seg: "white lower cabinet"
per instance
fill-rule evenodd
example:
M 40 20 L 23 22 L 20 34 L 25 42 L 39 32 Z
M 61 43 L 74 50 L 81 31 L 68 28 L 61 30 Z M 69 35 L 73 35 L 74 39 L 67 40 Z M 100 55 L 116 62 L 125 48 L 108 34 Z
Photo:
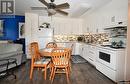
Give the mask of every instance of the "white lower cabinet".
M 97 46 L 89 45 L 84 43 L 74 42 L 58 42 L 58 44 L 57 42 L 58 46 L 63 47 L 71 47 L 72 43 L 73 45 L 72 55 L 79 55 L 83 57 L 85 59 L 90 63 L 95 66 L 96 54 L 96 50 L 97 52 L 96 47 Z
M 89 45 L 88 48 L 88 60 L 87 58 L 88 62 L 89 62 L 94 65 L 95 65 L 96 55 L 96 46 Z
M 82 43 L 80 43 L 76 42 L 75 44 L 74 55 L 81 55 L 82 53 Z
M 57 46 L 60 47 L 64 47 L 71 48 L 71 47 L 73 43 L 72 51 L 72 55 L 75 55 L 76 52 L 77 55 L 78 51 L 76 50 L 75 52 L 76 43 L 77 42 L 57 42 Z
M 88 45 L 84 44 L 82 50 L 83 50 L 82 55 L 82 57 L 86 59 L 87 61 L 88 59 Z
M 82 55 L 80 55 L 84 58 L 90 63 L 95 66 L 96 54 L 96 47 L 91 45 L 84 44 L 82 47 Z

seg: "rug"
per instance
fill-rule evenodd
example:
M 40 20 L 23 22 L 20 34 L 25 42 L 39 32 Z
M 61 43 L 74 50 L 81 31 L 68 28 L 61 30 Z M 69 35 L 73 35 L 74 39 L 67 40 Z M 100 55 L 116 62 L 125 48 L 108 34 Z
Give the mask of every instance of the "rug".
M 73 55 L 72 58 L 72 63 L 86 63 L 87 62 L 84 58 L 79 55 Z

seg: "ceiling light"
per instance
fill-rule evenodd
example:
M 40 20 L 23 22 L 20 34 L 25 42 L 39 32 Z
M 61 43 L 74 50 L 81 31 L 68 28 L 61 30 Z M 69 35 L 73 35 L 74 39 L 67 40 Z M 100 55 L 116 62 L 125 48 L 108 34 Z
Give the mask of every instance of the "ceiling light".
M 56 10 L 52 9 L 48 9 L 48 12 L 52 14 L 56 14 Z

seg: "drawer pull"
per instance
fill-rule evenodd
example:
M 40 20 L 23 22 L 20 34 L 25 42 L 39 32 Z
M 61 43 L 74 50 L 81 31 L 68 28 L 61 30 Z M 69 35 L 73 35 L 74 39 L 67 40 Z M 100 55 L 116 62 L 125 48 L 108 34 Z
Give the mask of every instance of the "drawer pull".
M 89 59 L 92 61 L 93 61 L 90 57 Z

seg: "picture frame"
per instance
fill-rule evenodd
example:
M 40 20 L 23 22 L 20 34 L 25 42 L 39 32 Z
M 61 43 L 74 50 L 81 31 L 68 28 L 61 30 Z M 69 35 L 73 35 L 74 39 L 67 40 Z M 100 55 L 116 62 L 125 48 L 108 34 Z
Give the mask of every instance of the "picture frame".
M 4 28 L 3 30 L 4 26 L 4 21 L 2 20 L 0 20 L 0 37 L 4 35 Z
M 25 38 L 25 23 L 23 22 L 19 22 L 19 38 Z

